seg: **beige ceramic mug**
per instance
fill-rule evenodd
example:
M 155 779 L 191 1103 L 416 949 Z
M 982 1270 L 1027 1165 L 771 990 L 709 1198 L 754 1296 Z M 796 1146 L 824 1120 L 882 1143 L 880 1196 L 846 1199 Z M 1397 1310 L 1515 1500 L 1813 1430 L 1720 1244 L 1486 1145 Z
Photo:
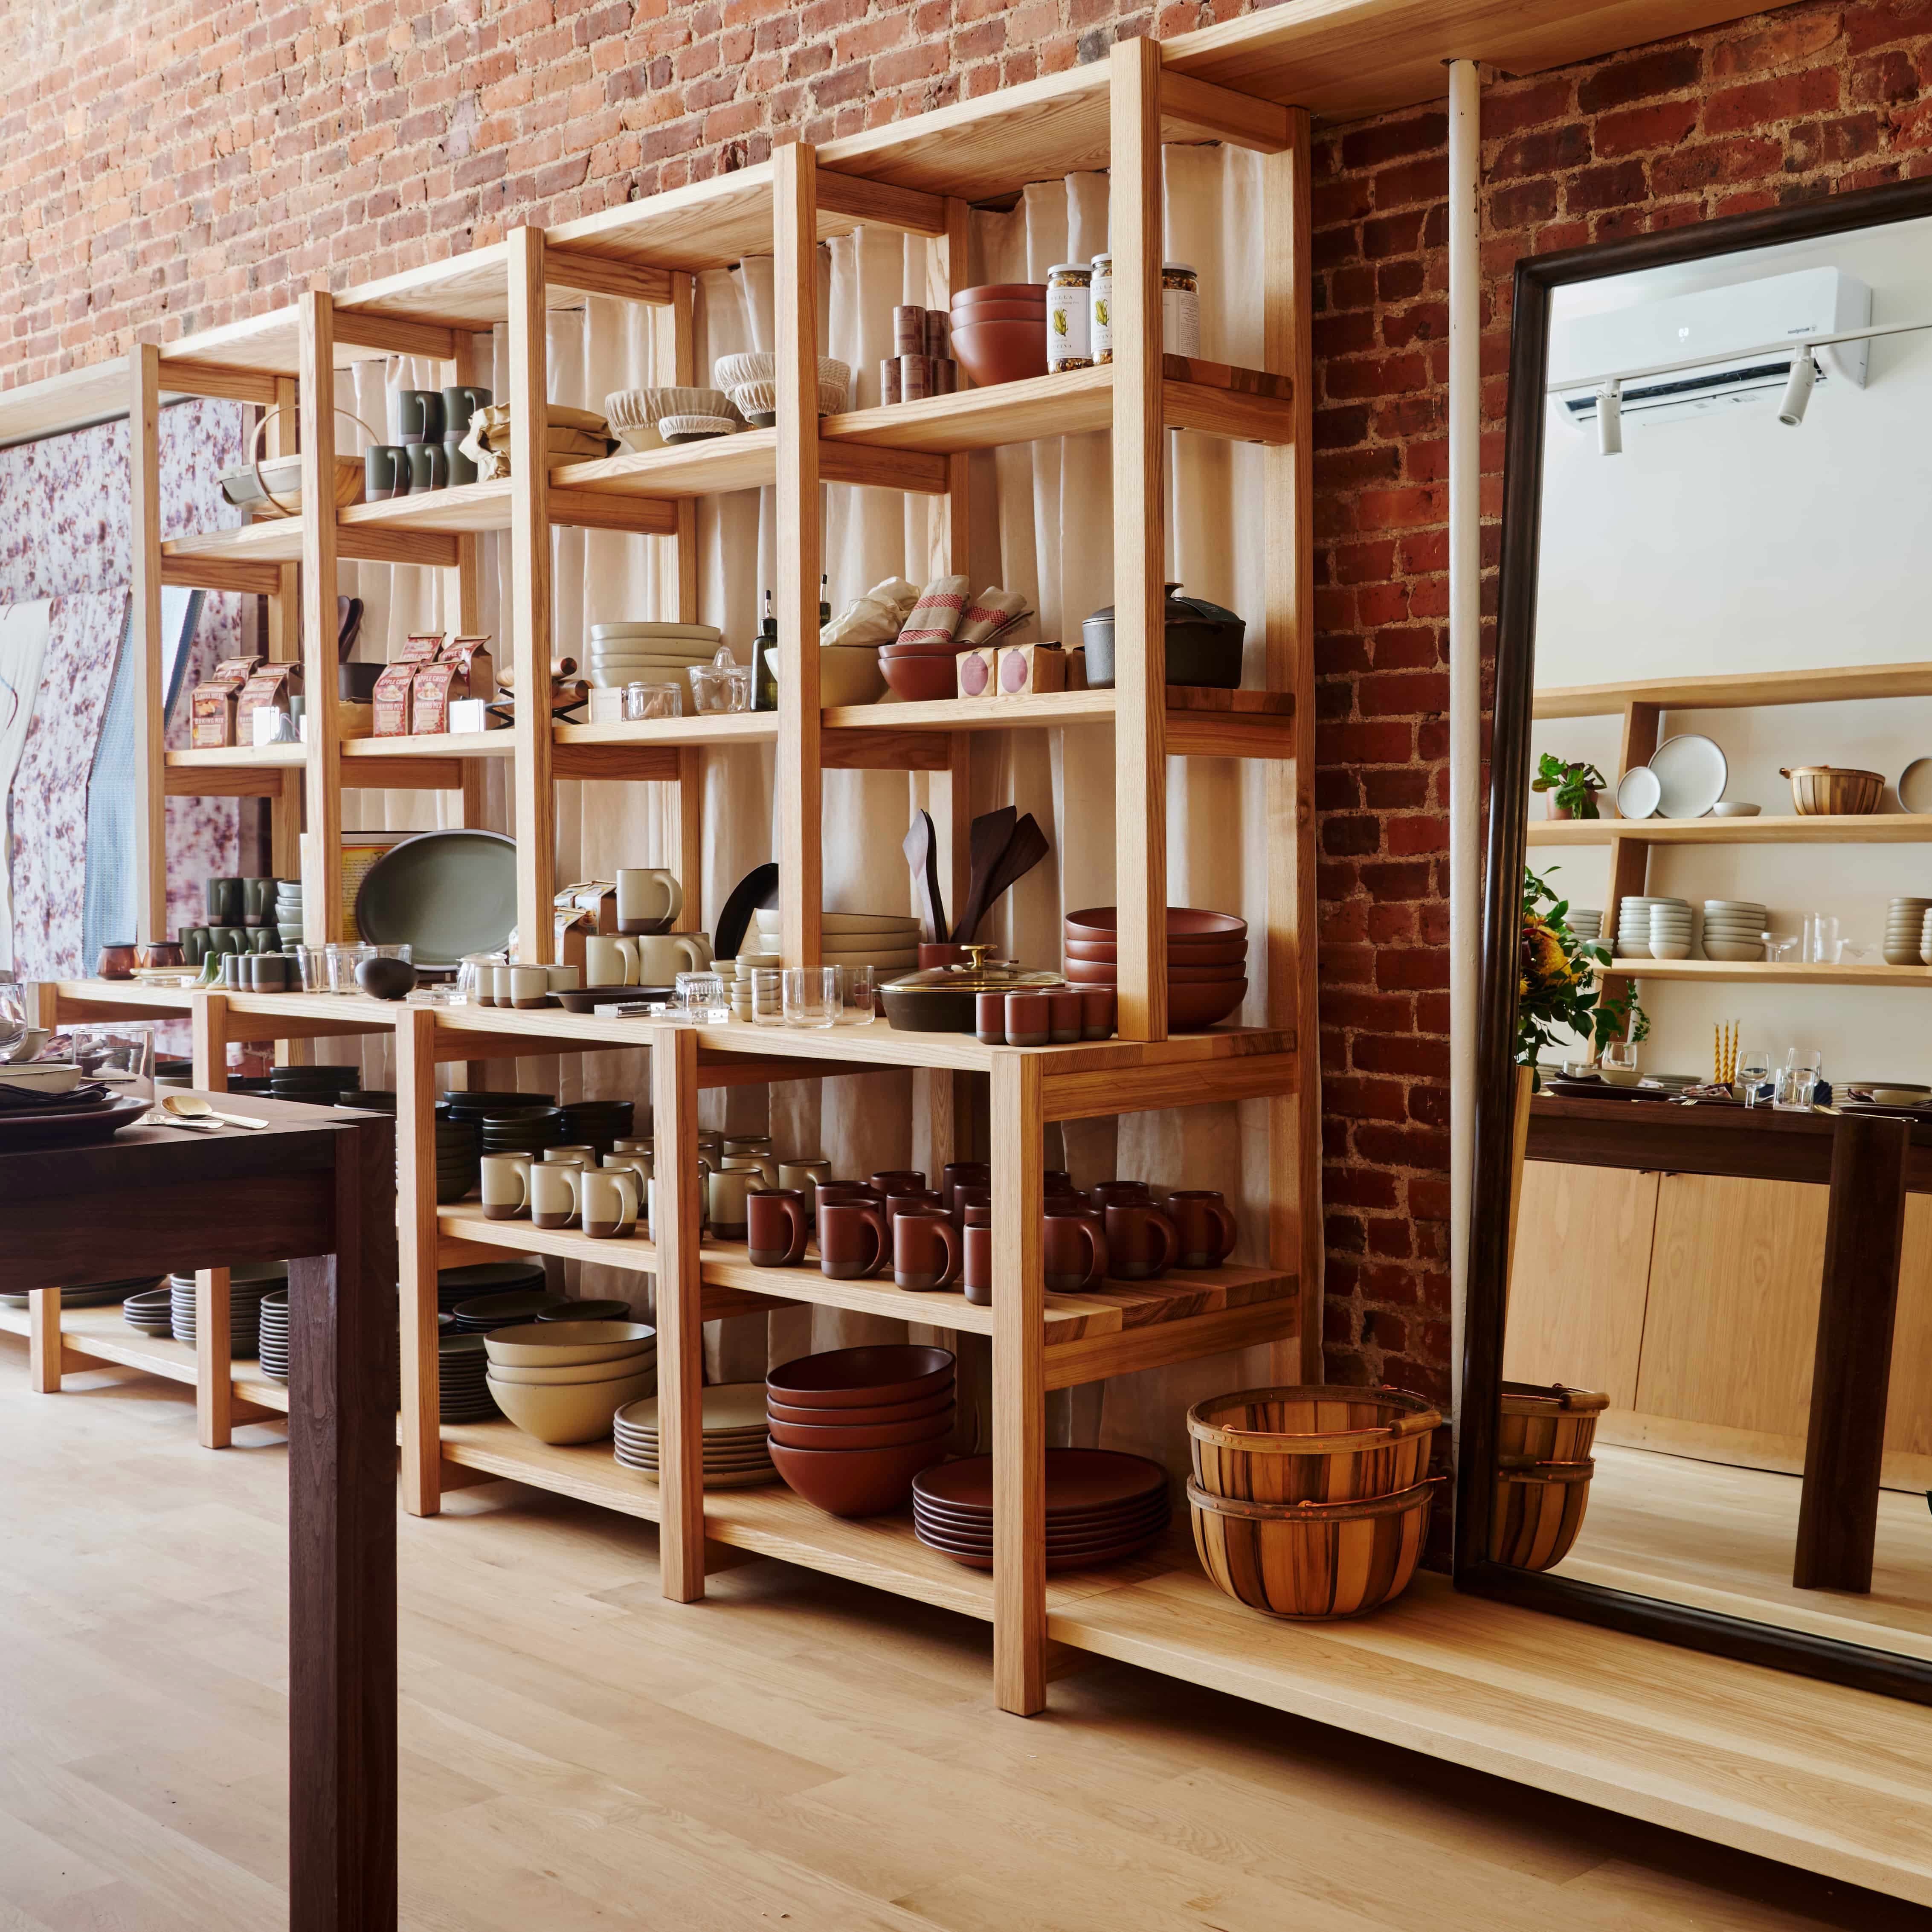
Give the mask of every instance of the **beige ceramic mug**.
M 634 955 L 620 940 L 612 936 L 589 936 L 585 941 L 585 973 L 586 986 L 591 988 L 615 988 L 637 983 Z
M 700 1220 L 700 1234 L 710 1227 L 708 1192 L 709 1172 L 700 1162 L 698 1197 Z M 657 1183 L 654 1175 L 646 1185 L 646 1209 L 650 1231 L 655 1239 L 658 1225 L 658 1213 L 656 1203 Z
M 616 914 L 620 932 L 628 934 L 660 933 L 670 928 L 682 909 L 683 897 L 680 882 L 670 872 L 661 868 L 620 868 L 616 874 Z
M 605 1171 L 628 1171 L 633 1174 L 639 1190 L 640 1202 L 652 1173 L 652 1161 L 648 1155 L 622 1153 L 614 1153 L 603 1160 L 600 1166 Z
M 776 1188 L 780 1185 L 777 1162 L 769 1154 L 727 1151 L 721 1165 L 723 1170 L 758 1174 L 766 1187 Z
M 582 1168 L 577 1163 L 543 1162 L 534 1164 L 530 1174 L 530 1199 L 532 1220 L 538 1227 L 554 1229 L 567 1227 L 577 1217 Z
M 808 1222 L 813 1220 L 815 1211 L 815 1188 L 820 1183 L 829 1183 L 834 1178 L 832 1163 L 827 1160 L 818 1159 L 782 1162 L 778 1165 L 778 1186 L 784 1190 L 796 1190 L 804 1196 Z
M 556 1145 L 544 1150 L 542 1158 L 547 1162 L 574 1162 L 578 1165 L 594 1167 L 598 1164 L 599 1157 L 596 1147 L 586 1144 Z
M 710 940 L 703 934 L 689 933 L 661 933 L 630 940 L 627 943 L 637 949 L 638 983 L 650 986 L 670 986 L 679 972 L 708 971 L 712 964 Z
M 614 1238 L 630 1234 L 636 1226 L 639 1208 L 637 1176 L 628 1169 L 585 1169 L 580 1172 L 579 1197 L 584 1232 L 594 1239 Z
M 531 1156 L 525 1153 L 485 1154 L 481 1161 L 481 1197 L 485 1217 L 495 1220 L 526 1216 L 530 1208 Z

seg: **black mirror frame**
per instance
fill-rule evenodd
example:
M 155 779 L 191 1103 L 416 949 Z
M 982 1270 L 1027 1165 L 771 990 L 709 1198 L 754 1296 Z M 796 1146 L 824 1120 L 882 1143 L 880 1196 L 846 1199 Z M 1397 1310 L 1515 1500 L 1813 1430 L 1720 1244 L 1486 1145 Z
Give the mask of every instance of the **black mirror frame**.
M 1903 182 L 1519 261 L 1514 275 L 1484 898 L 1464 1370 L 1459 1418 L 1454 1578 L 1460 1590 L 1718 1654 L 1923 1703 L 1932 1703 L 1932 1663 L 1495 1562 L 1488 1557 L 1505 1318 L 1514 1100 L 1518 948 L 1529 764 L 1547 376 L 1547 332 L 1552 291 L 1570 284 L 1932 215 L 1932 179 Z

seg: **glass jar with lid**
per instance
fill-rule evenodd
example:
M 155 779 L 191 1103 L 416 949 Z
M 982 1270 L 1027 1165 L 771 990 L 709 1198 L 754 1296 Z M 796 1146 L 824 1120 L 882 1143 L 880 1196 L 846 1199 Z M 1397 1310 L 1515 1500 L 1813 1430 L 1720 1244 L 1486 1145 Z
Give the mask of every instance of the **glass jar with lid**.
M 1200 355 L 1198 272 L 1190 265 L 1168 262 L 1162 266 L 1162 347 L 1164 353 L 1192 358 Z
M 1110 364 L 1112 359 L 1112 263 L 1110 253 L 1094 255 L 1089 266 L 1089 354 L 1093 364 Z

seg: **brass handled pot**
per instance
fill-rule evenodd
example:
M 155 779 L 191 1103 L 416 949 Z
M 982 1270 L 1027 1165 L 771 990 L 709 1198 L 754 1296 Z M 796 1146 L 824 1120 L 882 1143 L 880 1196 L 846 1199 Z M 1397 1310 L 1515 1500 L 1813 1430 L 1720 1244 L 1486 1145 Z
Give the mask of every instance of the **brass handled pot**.
M 880 992 L 888 1022 L 896 1030 L 971 1034 L 975 1031 L 975 1000 L 977 994 L 1059 988 L 1065 982 L 1057 973 L 1022 968 L 1011 962 L 988 962 L 989 946 L 975 944 L 963 948 L 968 957 L 964 962 L 916 971 L 885 982 Z

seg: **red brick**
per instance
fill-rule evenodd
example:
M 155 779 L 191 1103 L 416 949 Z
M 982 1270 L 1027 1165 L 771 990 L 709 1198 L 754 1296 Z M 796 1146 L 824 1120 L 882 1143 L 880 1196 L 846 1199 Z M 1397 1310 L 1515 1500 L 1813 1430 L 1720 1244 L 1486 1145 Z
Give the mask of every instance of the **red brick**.
M 1583 80 L 1577 88 L 1577 104 L 1586 113 L 1593 114 L 1652 96 L 1679 92 L 1696 84 L 1702 75 L 1704 56 L 1695 44 L 1680 44 L 1611 59 Z

